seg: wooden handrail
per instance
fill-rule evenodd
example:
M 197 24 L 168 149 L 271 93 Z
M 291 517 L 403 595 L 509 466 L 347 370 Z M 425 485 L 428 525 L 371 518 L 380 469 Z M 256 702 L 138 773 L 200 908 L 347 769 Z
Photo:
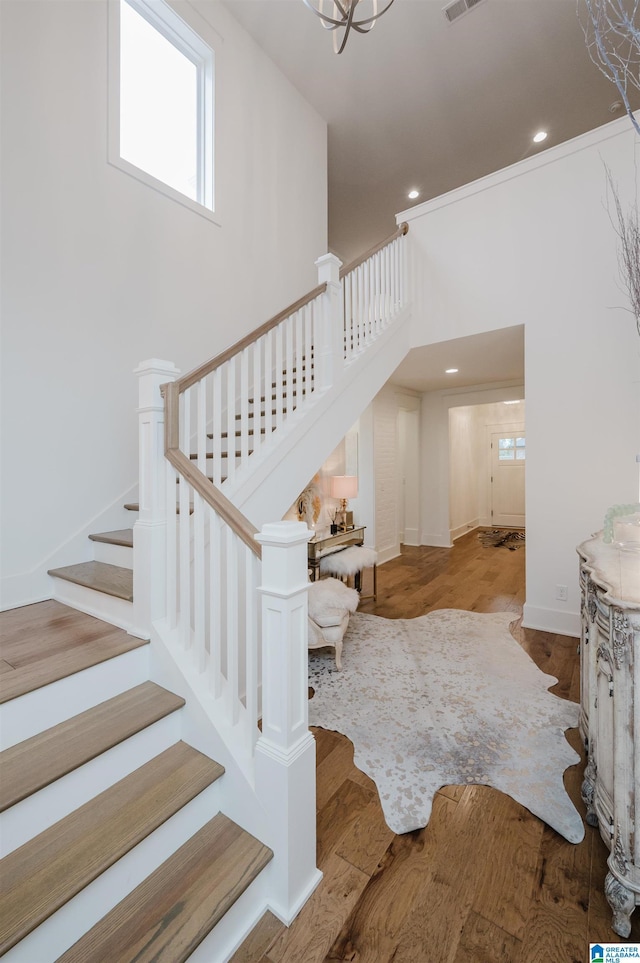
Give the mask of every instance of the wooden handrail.
M 236 506 L 205 476 L 179 448 L 179 396 L 178 381 L 162 385 L 161 389 L 165 403 L 165 457 L 185 479 L 232 529 L 258 558 L 262 558 L 262 546 L 253 538 L 258 531 Z
M 241 539 L 260 560 L 262 556 L 262 546 L 253 538 L 258 531 L 236 506 L 217 488 L 210 481 L 180 450 L 173 449 L 165 452 L 166 457 L 179 473 L 218 515 Z
M 358 258 L 341 268 L 339 273 L 340 279 L 342 279 L 379 251 L 398 238 L 407 234 L 409 230 L 409 224 L 404 221 L 392 235 L 375 245 Z
M 186 390 L 246 348 L 288 317 L 305 306 L 326 291 L 327 284 L 324 282 L 283 310 L 252 332 L 217 356 L 185 375 L 176 382 L 181 392 Z

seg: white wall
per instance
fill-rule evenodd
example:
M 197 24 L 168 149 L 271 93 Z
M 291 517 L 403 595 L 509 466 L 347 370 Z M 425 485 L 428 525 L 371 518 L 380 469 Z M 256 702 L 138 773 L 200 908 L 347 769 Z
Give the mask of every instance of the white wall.
M 149 356 L 173 360 L 183 372 L 220 351 L 317 284 L 314 260 L 327 250 L 326 126 L 217 0 L 173 4 L 196 28 L 206 20 L 220 36 L 216 70 L 219 227 L 107 163 L 107 0 L 4 0 L 0 3 L 2 88 L 2 603 L 8 605 L 49 594 L 43 566 L 81 560 L 67 555 L 79 549 L 66 541 L 113 501 L 117 503 L 137 478 L 137 388 L 132 370 Z
M 621 309 L 627 303 L 619 285 L 615 235 L 606 207 L 605 163 L 610 167 L 626 207 L 637 195 L 640 145 L 627 118 L 397 216 L 410 222 L 410 237 L 416 259 L 422 258 L 421 291 L 425 313 L 415 327 L 417 345 L 525 323 L 525 378 L 527 402 L 527 599 L 524 616 L 526 626 L 573 634 L 577 632 L 579 601 L 575 545 L 601 527 L 606 509 L 614 503 L 636 501 L 638 480 L 635 456 L 640 449 L 640 344 L 633 316 Z M 423 534 L 443 536 L 442 498 L 447 489 L 446 466 L 423 464 Z M 440 398 L 423 403 L 423 438 L 427 451 L 444 444 Z M 556 584 L 569 585 L 568 602 L 555 601 Z
M 361 453 L 368 453 L 368 469 L 363 457 L 361 461 L 364 475 L 369 474 L 373 480 L 373 512 L 374 522 L 367 543 L 377 550 L 380 564 L 400 555 L 401 498 L 402 469 L 408 466 L 409 472 L 408 484 L 405 489 L 409 502 L 409 509 L 405 516 L 409 527 L 410 544 L 417 543 L 412 534 L 419 528 L 419 505 L 417 499 L 419 487 L 417 458 L 405 457 L 406 453 L 403 448 L 403 433 L 413 436 L 414 426 L 405 421 L 404 428 L 400 423 L 402 415 L 410 412 L 419 417 L 419 396 L 403 390 L 388 382 L 376 395 L 372 403 L 359 420 L 359 444 Z

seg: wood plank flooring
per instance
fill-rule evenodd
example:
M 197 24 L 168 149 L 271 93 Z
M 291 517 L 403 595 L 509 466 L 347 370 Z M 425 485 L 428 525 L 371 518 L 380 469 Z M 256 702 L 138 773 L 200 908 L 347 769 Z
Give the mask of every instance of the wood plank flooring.
M 353 765 L 353 745 L 340 734 L 317 729 L 317 833 L 318 865 L 325 877 L 289 930 L 268 914 L 234 956 L 232 963 L 425 963 L 429 960 L 454 963 L 586 963 L 589 942 L 620 942 L 610 927 L 611 914 L 603 893 L 607 852 L 597 830 L 587 826 L 585 838 L 579 845 L 570 844 L 509 797 L 485 786 L 445 787 L 435 797 L 431 820 L 425 829 L 396 837 L 384 823 L 375 784 Z M 401 557 L 378 567 L 378 602 L 363 601 L 359 610 L 391 618 L 413 618 L 437 608 L 459 608 L 474 611 L 512 611 L 521 616 L 524 593 L 525 549 L 483 548 L 474 532 L 457 541 L 453 549 L 405 548 Z M 551 691 L 564 698 L 579 701 L 578 643 L 573 638 L 520 628 L 519 620 L 511 631 L 541 669 L 559 679 Z M 579 812 L 584 811 L 580 796 L 583 762 L 565 773 L 565 785 Z M 632 918 L 631 942 L 640 942 L 640 910 Z M 576 751 L 582 752 L 577 729 L 567 734 Z

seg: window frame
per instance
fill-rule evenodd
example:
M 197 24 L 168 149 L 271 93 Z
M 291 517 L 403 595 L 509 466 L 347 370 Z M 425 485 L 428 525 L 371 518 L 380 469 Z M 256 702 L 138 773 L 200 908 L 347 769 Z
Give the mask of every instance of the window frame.
M 215 223 L 221 224 L 215 201 L 216 175 L 215 138 L 215 68 L 217 48 L 215 32 L 203 21 L 196 26 L 196 19 L 191 8 L 184 4 L 182 10 L 193 22 L 179 16 L 167 0 L 109 0 L 108 85 L 108 160 L 110 164 L 176 202 Z M 120 156 L 120 2 L 126 2 L 168 41 L 197 67 L 197 199 L 191 198 Z

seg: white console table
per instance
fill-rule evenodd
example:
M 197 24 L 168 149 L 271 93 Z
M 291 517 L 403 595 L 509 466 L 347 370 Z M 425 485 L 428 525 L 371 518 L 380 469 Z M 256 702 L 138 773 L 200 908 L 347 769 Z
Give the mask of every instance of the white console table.
M 581 598 L 581 643 L 580 647 L 581 691 L 580 731 L 585 743 L 588 759 L 582 790 L 589 825 L 597 826 L 610 851 L 607 876 L 604 884 L 605 894 L 613 912 L 612 929 L 622 937 L 630 935 L 630 916 L 640 899 L 640 722 L 640 553 L 624 551 L 604 542 L 599 534 L 579 545 Z

